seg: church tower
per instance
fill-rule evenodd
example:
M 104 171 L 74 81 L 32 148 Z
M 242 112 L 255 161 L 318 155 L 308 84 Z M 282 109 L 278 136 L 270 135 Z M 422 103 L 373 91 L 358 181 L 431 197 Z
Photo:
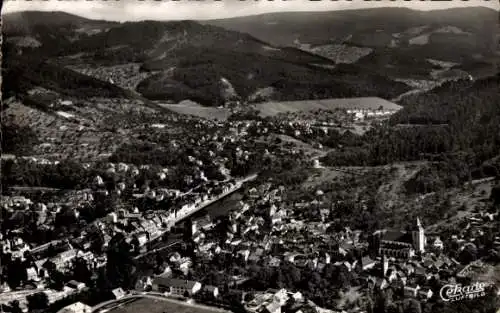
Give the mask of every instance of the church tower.
M 382 275 L 384 278 L 387 273 L 388 271 L 388 259 L 386 255 L 384 254 L 382 257 Z
M 417 218 L 416 224 L 413 230 L 412 231 L 412 236 L 413 246 L 416 251 L 416 252 L 421 253 L 425 251 L 425 233 L 424 228 L 423 228 L 419 218 Z

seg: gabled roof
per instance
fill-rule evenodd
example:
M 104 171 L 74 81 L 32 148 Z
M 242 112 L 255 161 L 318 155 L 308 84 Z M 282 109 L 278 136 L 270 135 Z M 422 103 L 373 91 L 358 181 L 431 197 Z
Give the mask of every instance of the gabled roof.
M 278 303 L 276 302 L 272 302 L 265 307 L 265 308 L 268 312 L 272 313 L 277 311 L 282 306 Z
M 60 312 L 64 313 L 77 312 L 91 312 L 91 307 L 81 302 L 77 302 L 72 304 L 71 304 L 62 309 Z
M 410 233 L 399 231 L 387 231 L 382 234 L 381 239 L 381 240 L 386 241 L 392 241 L 410 243 L 412 242 L 412 238 Z
M 423 261 L 423 265 L 426 267 L 430 267 L 433 266 L 436 262 L 432 260 L 428 259 Z
M 163 277 L 158 277 L 154 279 L 153 283 L 156 284 L 165 286 L 170 287 L 192 289 L 195 285 L 195 284 L 199 282 L 194 281 L 178 279 Z
M 70 287 L 72 287 L 76 288 L 79 285 L 84 283 L 80 282 L 79 282 L 75 280 L 70 280 L 66 285 Z
M 425 275 L 426 273 L 426 272 L 425 268 L 424 268 L 420 266 L 419 266 L 415 268 L 415 274 L 420 275 Z

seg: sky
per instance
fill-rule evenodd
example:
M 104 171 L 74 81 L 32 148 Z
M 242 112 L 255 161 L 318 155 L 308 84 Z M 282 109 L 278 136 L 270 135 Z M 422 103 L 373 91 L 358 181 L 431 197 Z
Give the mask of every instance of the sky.
M 3 4 L 2 14 L 25 10 L 62 11 L 93 19 L 120 21 L 159 20 L 170 20 L 191 19 L 196 20 L 225 18 L 273 12 L 294 11 L 322 11 L 369 8 L 386 7 L 405 7 L 418 10 L 435 10 L 456 7 L 462 7 L 483 6 L 500 10 L 500 0 L 473 0 L 465 1 L 457 0 L 436 2 L 417 0 L 410 1 L 398 0 L 393 1 L 387 0 L 374 1 L 354 0 L 319 1 L 299 0 L 222 0 L 218 1 L 214 0 L 164 0 L 160 1 L 144 0 L 50 0 L 46 1 L 40 0 L 6 0 Z

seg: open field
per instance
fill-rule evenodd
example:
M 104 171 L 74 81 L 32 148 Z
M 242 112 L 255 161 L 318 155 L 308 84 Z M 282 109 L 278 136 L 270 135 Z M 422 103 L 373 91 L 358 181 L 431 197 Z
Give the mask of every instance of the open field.
M 366 48 L 351 46 L 343 44 L 328 44 L 326 45 L 322 45 L 309 48 L 305 45 L 302 45 L 301 49 L 307 51 L 311 52 L 316 54 L 330 59 L 338 63 L 348 63 L 348 64 L 357 62 L 361 58 L 371 53 L 374 50 L 371 48 Z
M 161 106 L 177 113 L 195 116 L 207 119 L 218 120 L 224 121 L 232 114 L 228 109 L 224 108 L 212 107 L 207 107 L 199 105 L 193 102 L 189 102 L 189 104 L 185 104 L 182 102 L 178 104 L 158 104 Z
M 151 297 L 152 298 L 144 298 L 138 299 L 132 302 L 128 302 L 122 306 L 116 308 L 109 311 L 111 313 L 134 313 L 138 312 L 159 313 L 167 312 L 184 313 L 212 313 L 217 310 L 213 310 L 205 309 L 199 306 L 192 306 L 188 304 L 182 304 L 176 301 L 155 299 Z
M 281 113 L 307 111 L 325 110 L 344 109 L 368 109 L 375 110 L 381 107 L 385 110 L 397 110 L 401 109 L 401 106 L 381 98 L 373 97 L 364 97 L 362 98 L 344 98 L 328 99 L 314 100 L 292 101 L 287 101 L 277 102 L 273 101 L 261 103 L 255 105 L 262 116 L 272 116 Z
M 255 108 L 259 111 L 261 116 L 273 116 L 282 113 L 304 112 L 322 110 L 349 109 L 368 109 L 375 110 L 381 107 L 385 110 L 400 110 L 401 106 L 381 98 L 373 97 L 365 97 L 361 98 L 348 98 L 312 100 L 290 101 L 273 101 L 254 104 Z M 226 108 L 212 107 L 203 106 L 191 101 L 183 101 L 177 104 L 161 103 L 156 103 L 160 106 L 168 109 L 177 113 L 195 116 L 208 119 L 225 121 L 231 114 L 230 110 Z
M 263 142 L 272 142 L 278 139 L 282 142 L 278 145 L 282 148 L 289 144 L 291 144 L 298 149 L 303 150 L 306 154 L 311 156 L 316 155 L 323 155 L 325 152 L 320 149 L 315 148 L 310 144 L 297 139 L 287 135 L 277 134 L 271 134 L 270 136 L 259 138 Z

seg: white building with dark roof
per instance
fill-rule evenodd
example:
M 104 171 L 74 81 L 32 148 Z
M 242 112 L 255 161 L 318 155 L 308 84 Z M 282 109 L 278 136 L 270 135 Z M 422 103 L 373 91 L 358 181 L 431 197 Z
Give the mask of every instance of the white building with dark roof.
M 192 296 L 200 291 L 202 286 L 200 282 L 187 280 L 177 279 L 162 277 L 158 277 L 153 280 L 153 290 L 161 292 L 169 292 L 176 295 L 183 296 Z

